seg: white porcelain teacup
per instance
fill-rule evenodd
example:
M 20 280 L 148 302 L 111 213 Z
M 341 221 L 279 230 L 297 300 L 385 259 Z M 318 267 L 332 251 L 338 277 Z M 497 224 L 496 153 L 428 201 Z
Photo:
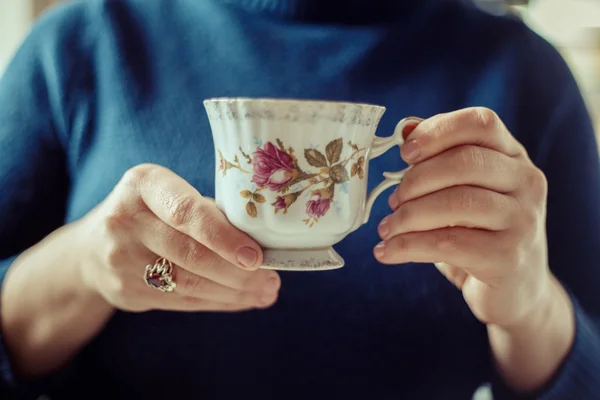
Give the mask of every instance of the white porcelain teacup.
M 375 105 L 321 101 L 277 99 L 217 98 L 204 101 L 213 134 L 216 158 L 215 192 L 217 205 L 226 215 L 232 224 L 252 237 L 264 248 L 264 268 L 282 270 L 323 270 L 341 268 L 345 263 L 332 246 L 367 222 L 374 201 L 385 189 L 400 183 L 406 171 L 384 173 L 385 180 L 367 196 L 367 181 L 369 162 L 396 145 L 402 146 L 404 129 L 421 121 L 415 118 L 408 118 L 399 122 L 393 135 L 385 138 L 375 136 L 375 131 L 386 108 Z

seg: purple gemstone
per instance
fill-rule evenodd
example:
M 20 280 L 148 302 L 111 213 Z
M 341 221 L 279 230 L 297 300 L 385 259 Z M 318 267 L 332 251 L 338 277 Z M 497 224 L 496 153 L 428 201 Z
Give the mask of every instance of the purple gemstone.
M 161 288 L 166 285 L 165 284 L 160 278 L 161 276 L 158 274 L 153 274 L 147 279 L 148 283 L 157 288 Z

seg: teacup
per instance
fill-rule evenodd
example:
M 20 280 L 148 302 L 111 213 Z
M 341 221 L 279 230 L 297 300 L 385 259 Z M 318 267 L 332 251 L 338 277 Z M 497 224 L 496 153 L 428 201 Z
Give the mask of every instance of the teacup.
M 419 123 L 420 119 L 408 118 L 399 122 L 391 137 L 378 137 L 374 134 L 385 110 L 383 106 L 341 102 L 277 99 L 215 98 L 204 101 L 213 134 L 216 159 L 215 195 L 217 205 L 226 215 L 232 224 L 252 237 L 264 248 L 264 261 L 262 269 L 314 271 L 341 268 L 345 260 L 331 247 L 368 221 L 373 202 L 386 189 L 400 183 L 406 171 L 384 173 L 384 181 L 367 196 L 367 181 L 369 161 L 381 155 L 394 146 L 403 145 L 403 133 L 406 128 Z

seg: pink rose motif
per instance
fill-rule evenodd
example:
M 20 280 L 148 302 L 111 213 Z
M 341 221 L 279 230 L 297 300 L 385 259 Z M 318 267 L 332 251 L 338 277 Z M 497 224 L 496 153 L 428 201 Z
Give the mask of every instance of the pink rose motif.
M 282 197 L 277 197 L 276 201 L 273 204 L 274 207 L 278 210 L 284 210 L 287 208 L 285 199 Z
M 273 191 L 277 191 L 295 177 L 298 173 L 294 168 L 294 163 L 292 157 L 287 153 L 279 149 L 270 142 L 266 142 L 263 149 L 258 148 L 253 157 L 253 173 L 252 182 L 256 183 L 259 187 L 266 187 Z
M 311 199 L 307 202 L 306 207 L 306 212 L 309 217 L 321 217 L 325 215 L 330 208 L 331 200 L 328 198 L 322 198 L 322 192 L 313 192 Z
M 290 206 L 296 201 L 298 197 L 302 192 L 296 192 L 294 193 L 290 193 L 286 195 L 277 197 L 274 203 L 271 204 L 275 207 L 275 212 L 277 215 L 277 212 L 283 210 L 283 213 L 286 214 Z

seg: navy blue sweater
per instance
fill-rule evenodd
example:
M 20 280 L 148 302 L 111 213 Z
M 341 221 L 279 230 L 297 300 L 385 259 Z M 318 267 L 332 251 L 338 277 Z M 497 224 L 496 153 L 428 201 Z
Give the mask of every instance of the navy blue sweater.
M 548 232 L 550 267 L 571 293 L 576 306 L 577 332 L 573 349 L 552 382 L 537 395 L 546 400 L 600 399 L 600 165 L 590 118 L 573 77 L 556 51 L 514 18 L 489 16 L 467 4 L 446 0 L 89 0 L 69 2 L 39 20 L 0 82 L 0 277 L 4 276 L 14 257 L 60 226 L 80 218 L 106 197 L 128 167 L 147 162 L 168 166 L 209 197 L 214 193 L 214 156 L 211 136 L 202 100 L 221 96 L 276 97 L 370 102 L 388 107 L 378 134 L 389 135 L 398 119 L 410 115 L 426 117 L 475 105 L 494 109 L 549 179 Z M 7 353 L 0 352 L 1 387 L 29 398 L 44 391 L 57 399 L 154 399 L 325 398 L 404 399 L 468 399 L 480 384 L 491 381 L 498 399 L 515 397 L 494 374 L 485 326 L 475 319 L 458 291 L 431 265 L 381 266 L 371 253 L 378 240 L 376 225 L 390 211 L 383 197 L 375 205 L 370 223 L 336 246 L 348 263 L 342 270 L 318 273 L 282 273 L 283 285 L 278 303 L 272 309 L 233 314 L 152 312 L 137 314 L 118 312 L 106 327 L 67 368 L 41 382 L 16 382 Z M 406 167 L 396 152 L 390 152 L 369 168 L 370 187 L 379 181 L 382 171 Z

